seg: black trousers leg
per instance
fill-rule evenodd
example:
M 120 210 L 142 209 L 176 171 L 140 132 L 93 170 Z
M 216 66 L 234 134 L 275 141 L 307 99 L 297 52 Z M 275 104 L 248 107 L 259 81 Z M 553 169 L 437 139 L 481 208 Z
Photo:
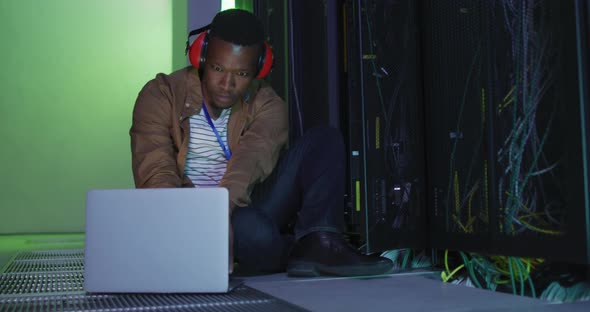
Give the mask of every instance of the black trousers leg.
M 262 183 L 256 186 L 252 194 L 252 202 L 250 206 L 236 209 L 232 217 L 232 223 L 234 231 L 234 254 L 241 264 L 253 270 L 271 272 L 284 270 L 290 246 L 294 239 L 298 239 L 314 231 L 322 231 L 341 232 L 344 224 L 343 216 L 344 198 L 345 152 L 341 134 L 337 129 L 325 127 L 311 129 L 282 155 L 273 173 Z M 285 230 L 294 223 L 294 235 L 289 235 Z

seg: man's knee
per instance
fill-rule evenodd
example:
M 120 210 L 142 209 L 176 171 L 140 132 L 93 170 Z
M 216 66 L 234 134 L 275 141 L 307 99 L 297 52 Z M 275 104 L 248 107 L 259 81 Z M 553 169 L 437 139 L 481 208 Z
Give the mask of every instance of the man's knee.
M 304 135 L 309 136 L 315 139 L 318 139 L 326 141 L 333 141 L 342 142 L 342 136 L 341 132 L 337 129 L 333 127 L 329 126 L 317 126 L 308 130 Z
M 341 132 L 337 129 L 333 127 L 327 126 L 319 126 L 311 129 L 306 132 L 307 139 L 309 139 L 315 147 L 332 153 L 334 152 L 339 153 L 344 151 L 344 145 L 343 138 Z

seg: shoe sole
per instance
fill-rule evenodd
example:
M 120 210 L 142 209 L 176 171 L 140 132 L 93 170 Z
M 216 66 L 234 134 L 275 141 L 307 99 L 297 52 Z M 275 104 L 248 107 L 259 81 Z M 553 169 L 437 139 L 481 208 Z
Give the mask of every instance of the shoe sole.
M 287 275 L 291 277 L 315 277 L 320 276 L 320 272 L 316 269 L 315 265 L 307 263 L 290 263 L 287 268 Z
M 317 277 L 322 275 L 343 276 L 367 276 L 384 274 L 390 271 L 393 266 L 392 264 L 374 265 L 368 265 L 364 266 L 360 265 L 352 266 L 340 266 L 334 267 L 306 262 L 298 262 L 294 261 L 287 266 L 287 275 L 291 277 Z

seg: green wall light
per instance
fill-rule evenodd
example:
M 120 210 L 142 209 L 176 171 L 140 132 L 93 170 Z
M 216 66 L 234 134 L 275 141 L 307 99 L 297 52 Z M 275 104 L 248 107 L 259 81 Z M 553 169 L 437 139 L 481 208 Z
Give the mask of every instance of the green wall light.
M 138 93 L 144 84 L 159 72 L 170 73 L 173 69 L 173 54 L 183 55 L 183 41 L 186 35 L 186 18 L 174 27 L 172 0 L 108 0 L 94 1 L 56 0 L 50 1 L 20 0 L 16 1 L 0 1 L 0 35 L 5 43 L 0 51 L 0 59 L 5 60 L 0 76 L 0 139 L 3 145 L 0 151 L 0 234 L 31 233 L 84 232 L 85 193 L 92 188 L 132 188 L 133 184 L 130 159 L 129 131 L 133 106 Z M 180 32 L 177 51 L 173 44 L 175 30 Z
M 221 3 L 221 9 L 222 11 L 228 9 L 235 8 L 235 0 L 222 0 Z

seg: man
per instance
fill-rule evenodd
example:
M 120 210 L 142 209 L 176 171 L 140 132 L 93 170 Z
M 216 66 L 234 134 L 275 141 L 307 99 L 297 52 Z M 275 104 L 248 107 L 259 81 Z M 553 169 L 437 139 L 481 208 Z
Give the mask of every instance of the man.
M 265 44 L 263 26 L 253 14 L 242 10 L 233 9 L 220 12 L 214 17 L 208 32 L 200 34 L 188 50 L 192 65 L 168 75 L 159 74 L 142 89 L 136 101 L 131 131 L 132 163 L 135 182 L 137 188 L 221 186 L 228 189 L 230 202 L 230 253 L 234 253 L 241 267 L 262 272 L 287 271 L 290 276 L 315 276 L 321 274 L 350 275 L 368 275 L 384 273 L 391 269 L 393 263 L 389 259 L 362 255 L 348 245 L 342 236 L 344 180 L 344 149 L 339 133 L 333 129 L 317 129 L 308 133 L 287 150 L 288 114 L 286 105 L 262 79 L 272 60 L 271 50 Z

